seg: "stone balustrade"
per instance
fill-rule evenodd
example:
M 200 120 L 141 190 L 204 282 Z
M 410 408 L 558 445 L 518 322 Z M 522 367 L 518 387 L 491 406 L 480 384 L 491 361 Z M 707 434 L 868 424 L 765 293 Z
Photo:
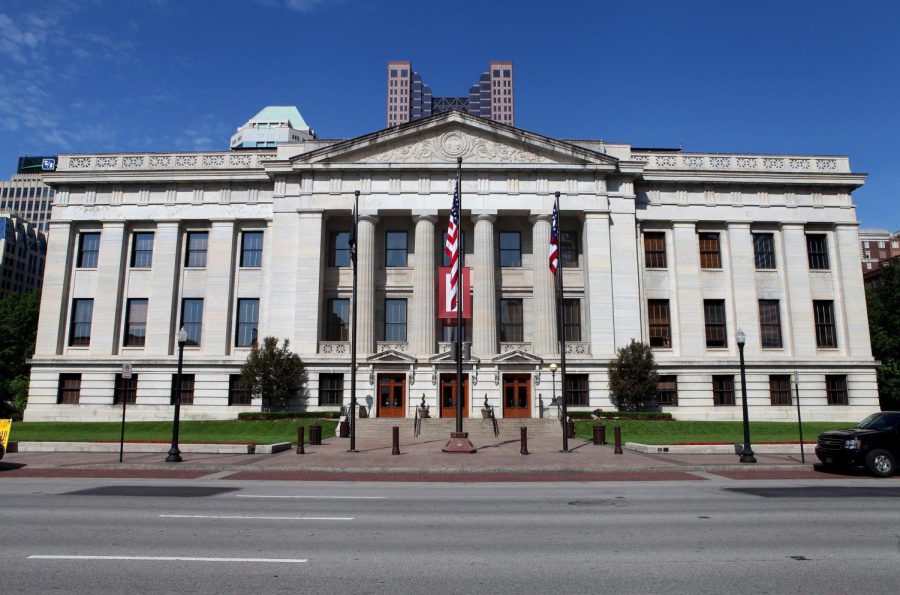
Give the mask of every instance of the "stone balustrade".
M 105 154 L 63 155 L 59 157 L 57 172 L 135 171 L 172 170 L 199 170 L 262 169 L 265 162 L 276 158 L 276 152 L 245 152 L 231 152 L 168 154 L 153 153 L 143 154 L 128 153 L 124 154 Z
M 633 152 L 630 160 L 646 163 L 645 169 L 736 171 L 752 171 L 810 173 L 851 173 L 849 158 L 841 156 L 779 155 L 759 155 L 741 154 L 733 155 L 709 153 L 667 153 Z

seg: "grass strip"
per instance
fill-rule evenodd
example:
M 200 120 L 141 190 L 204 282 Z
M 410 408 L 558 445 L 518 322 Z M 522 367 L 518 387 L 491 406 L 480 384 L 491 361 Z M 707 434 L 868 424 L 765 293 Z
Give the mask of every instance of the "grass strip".
M 607 441 L 613 443 L 613 427 L 621 426 L 622 441 L 658 445 L 681 444 L 730 443 L 743 443 L 743 424 L 738 421 L 646 421 L 624 420 L 602 420 L 607 429 Z M 776 442 L 799 442 L 798 424 L 789 422 L 750 422 L 751 443 Z M 803 437 L 806 442 L 814 441 L 821 432 L 835 429 L 852 427 L 854 422 L 803 422 Z M 576 421 L 576 436 L 583 439 L 592 439 L 592 425 L 599 422 L 594 420 Z

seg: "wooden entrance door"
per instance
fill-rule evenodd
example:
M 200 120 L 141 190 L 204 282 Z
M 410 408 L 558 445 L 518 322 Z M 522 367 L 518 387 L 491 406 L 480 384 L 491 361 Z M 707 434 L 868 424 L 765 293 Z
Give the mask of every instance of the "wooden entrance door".
M 405 405 L 406 379 L 405 374 L 379 374 L 378 379 L 378 417 L 406 417 Z
M 456 374 L 441 374 L 440 397 L 440 416 L 443 418 L 455 418 L 456 414 Z M 462 414 L 463 418 L 468 417 L 468 402 L 469 386 L 468 375 L 463 374 Z
M 505 374 L 503 377 L 503 413 L 504 417 L 513 418 L 531 418 L 530 388 L 531 376 L 528 374 Z

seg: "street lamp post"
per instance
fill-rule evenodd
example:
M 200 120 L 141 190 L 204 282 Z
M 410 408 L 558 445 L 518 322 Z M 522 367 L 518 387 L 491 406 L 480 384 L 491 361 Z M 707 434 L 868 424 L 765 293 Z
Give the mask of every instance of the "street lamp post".
M 180 409 L 181 403 L 183 353 L 188 337 L 186 330 L 182 327 L 177 335 L 178 350 L 178 362 L 175 383 L 175 405 L 173 427 L 173 434 L 171 447 L 165 460 L 167 462 L 182 462 L 182 459 L 178 444 L 179 440 Z
M 557 363 L 551 363 L 549 366 L 549 370 L 551 371 L 552 377 L 552 395 L 551 404 L 556 403 L 558 407 L 560 402 L 558 402 L 555 388 L 555 375 L 558 369 Z
M 746 340 L 746 336 L 742 329 L 738 329 L 736 337 L 739 350 L 740 360 L 741 385 L 742 399 L 742 407 L 744 442 L 740 458 L 740 463 L 756 463 L 757 461 L 752 450 L 750 442 L 750 430 L 749 426 L 746 381 L 744 355 L 744 348 Z

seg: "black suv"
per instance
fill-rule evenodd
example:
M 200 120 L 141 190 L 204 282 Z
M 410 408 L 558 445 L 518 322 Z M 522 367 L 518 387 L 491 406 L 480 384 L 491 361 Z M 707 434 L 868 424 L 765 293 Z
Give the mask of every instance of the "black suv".
M 895 462 L 900 456 L 900 412 L 887 411 L 872 414 L 854 428 L 830 431 L 819 435 L 816 448 L 816 455 L 825 466 L 865 467 L 872 474 L 879 477 L 889 477 L 894 473 Z

